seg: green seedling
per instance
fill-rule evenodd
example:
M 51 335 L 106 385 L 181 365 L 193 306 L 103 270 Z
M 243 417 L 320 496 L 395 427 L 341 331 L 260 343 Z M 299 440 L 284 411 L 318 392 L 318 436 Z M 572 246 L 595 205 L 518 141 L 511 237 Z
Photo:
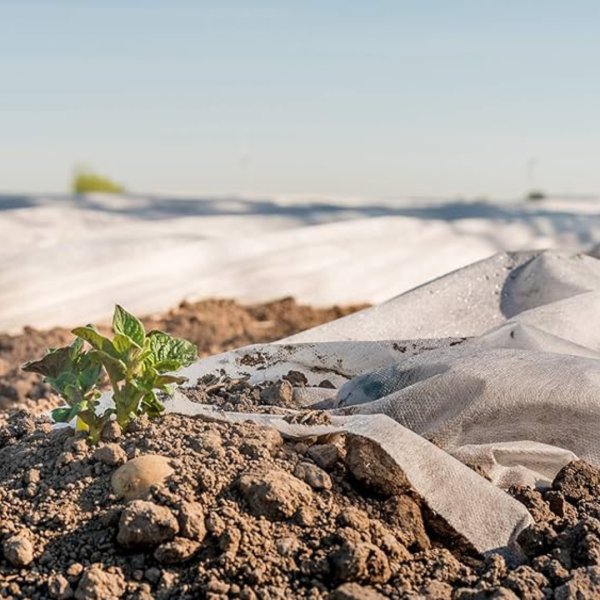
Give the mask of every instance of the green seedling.
M 23 370 L 40 374 L 66 402 L 67 406 L 52 410 L 52 417 L 57 422 L 67 423 L 77 417 L 87 428 L 90 444 L 96 444 L 99 440 L 103 427 L 115 414 L 117 422 L 123 429 L 142 413 L 152 417 L 158 416 L 165 408 L 156 393 L 161 391 L 171 395 L 173 384 L 183 384 L 188 378 L 172 375 L 184 366 L 188 366 L 197 360 L 197 347 L 192 343 L 157 330 L 146 333 L 141 321 L 117 305 L 115 309 L 112 325 L 114 335 L 112 340 L 104 336 L 92 325 L 77 328 L 72 331 L 78 337 L 70 346 L 50 350 L 41 360 L 25 363 Z M 114 406 L 99 413 L 100 382 L 104 371 L 110 381 Z

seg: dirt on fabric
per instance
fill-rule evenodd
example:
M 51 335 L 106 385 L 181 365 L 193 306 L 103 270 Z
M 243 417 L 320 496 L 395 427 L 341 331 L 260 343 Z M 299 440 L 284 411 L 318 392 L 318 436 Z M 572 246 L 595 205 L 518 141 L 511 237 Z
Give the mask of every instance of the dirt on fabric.
M 285 298 L 270 303 L 246 306 L 231 300 L 207 300 L 194 303 L 184 302 L 178 307 L 160 315 L 153 315 L 142 319 L 147 330 L 159 329 L 197 344 L 200 356 L 205 357 L 250 344 L 270 342 L 352 313 L 365 307 L 364 305 L 342 307 L 316 308 L 299 304 L 293 298 Z M 21 335 L 12 336 L 0 333 L 0 410 L 26 407 L 35 411 L 44 411 L 56 405 L 48 386 L 42 383 L 38 375 L 21 371 L 20 367 L 24 362 L 41 357 L 49 347 L 58 347 L 71 343 L 73 336 L 67 328 L 57 328 L 47 331 L 40 331 L 27 327 Z M 99 327 L 107 333 L 107 328 Z

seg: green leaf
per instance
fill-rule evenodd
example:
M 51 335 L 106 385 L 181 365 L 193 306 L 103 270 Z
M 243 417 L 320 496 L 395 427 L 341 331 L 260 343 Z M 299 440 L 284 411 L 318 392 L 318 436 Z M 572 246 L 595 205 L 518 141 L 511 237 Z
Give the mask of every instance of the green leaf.
M 93 347 L 98 350 L 111 353 L 110 350 L 114 348 L 111 340 L 101 334 L 92 326 L 74 328 L 71 332 L 86 341 Z
M 136 344 L 140 347 L 143 345 L 145 337 L 145 331 L 143 325 L 140 320 L 123 309 L 120 305 L 116 305 L 113 320 L 113 329 L 116 334 L 120 334 L 128 337 Z
M 154 417 L 159 416 L 165 409 L 165 407 L 153 391 L 142 398 L 141 406 L 142 412 L 148 414 L 149 417 Z
M 102 365 L 100 362 L 91 360 L 92 356 L 86 355 L 85 360 L 80 366 L 79 383 L 83 393 L 85 393 L 91 389 L 97 383 L 102 371 Z
M 180 385 L 188 381 L 188 377 L 169 375 L 162 375 L 156 378 L 154 385 L 157 387 L 160 387 L 171 384 L 175 384 Z
M 182 366 L 188 366 L 196 361 L 198 357 L 197 352 L 197 347 L 192 343 L 183 339 L 173 337 L 161 331 L 155 330 L 149 333 L 150 343 L 151 355 L 155 364 L 159 364 L 165 361 L 177 361 Z
M 71 407 L 67 407 L 55 409 L 51 412 L 52 418 L 57 422 L 67 423 L 74 419 L 79 413 L 85 411 L 88 407 L 88 403 L 85 401 L 83 401 L 78 403 Z
M 67 397 L 67 389 L 71 386 L 75 386 L 77 383 L 77 375 L 75 372 L 66 370 L 61 372 L 55 377 L 46 377 L 47 382 L 60 394 Z
M 71 409 L 69 408 L 58 408 L 51 411 L 51 414 L 54 421 L 58 423 L 67 423 L 71 421 L 70 415 Z
M 46 377 L 57 377 L 63 370 L 70 368 L 72 364 L 71 357 L 71 347 L 65 347 L 49 351 L 42 359 L 25 363 L 22 367 L 24 371 L 36 373 L 40 374 Z
M 68 400 L 72 403 L 76 403 L 80 402 L 83 398 L 80 388 L 77 384 L 69 383 L 64 388 L 64 394 Z
M 127 370 L 126 366 L 123 361 L 108 354 L 102 351 L 96 351 L 98 358 L 104 366 L 111 380 L 118 382 L 125 378 Z
M 124 358 L 128 355 L 129 351 L 133 348 L 139 349 L 139 346 L 129 337 L 125 335 L 121 334 L 116 334 L 114 337 L 112 342 L 114 347 L 120 356 Z
M 81 338 L 77 337 L 71 345 L 71 353 L 70 355 L 72 360 L 77 359 L 82 353 L 84 342 Z
M 181 362 L 174 360 L 163 360 L 158 362 L 154 365 L 154 369 L 159 373 L 166 373 L 178 371 L 182 366 Z

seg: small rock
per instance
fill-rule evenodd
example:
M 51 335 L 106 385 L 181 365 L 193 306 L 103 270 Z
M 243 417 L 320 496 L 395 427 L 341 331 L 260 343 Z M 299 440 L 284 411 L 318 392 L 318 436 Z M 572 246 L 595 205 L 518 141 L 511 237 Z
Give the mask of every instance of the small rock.
M 76 600 L 111 600 L 120 598 L 125 593 L 126 587 L 124 578 L 121 573 L 104 571 L 100 565 L 95 564 L 85 570 L 75 593 Z
M 197 551 L 200 547 L 200 543 L 183 537 L 177 537 L 173 540 L 160 545 L 154 552 L 154 558 L 159 562 L 163 564 L 179 564 L 184 562 L 191 558 Z
M 338 446 L 332 443 L 327 443 L 325 444 L 315 444 L 308 449 L 308 455 L 321 469 L 329 470 L 333 468 L 340 458 L 340 452 Z
M 363 586 L 356 583 L 345 583 L 337 588 L 328 596 L 328 600 L 384 600 L 386 596 L 380 595 L 377 591 L 370 587 Z
M 312 491 L 310 487 L 289 473 L 279 470 L 273 470 L 265 472 L 252 472 L 242 475 L 238 480 L 238 488 L 255 516 L 264 516 L 275 520 L 290 518 L 301 505 L 310 503 L 312 499 Z
M 179 523 L 181 535 L 192 540 L 201 542 L 206 535 L 205 516 L 203 506 L 196 502 L 182 502 L 179 508 Z
M 326 489 L 328 490 L 332 488 L 332 482 L 330 476 L 323 470 L 311 463 L 301 462 L 295 467 L 294 475 L 309 485 L 314 489 Z
M 167 458 L 159 455 L 148 454 L 140 456 L 129 461 L 114 472 L 111 479 L 111 483 L 114 493 L 119 497 L 124 497 L 127 501 L 139 499 L 146 495 L 152 486 L 160 484 L 174 472 Z
M 127 462 L 127 455 L 120 445 L 115 443 L 110 443 L 96 449 L 94 453 L 94 459 L 109 466 L 116 466 L 121 465 Z
M 264 388 L 260 393 L 260 398 L 262 403 L 271 406 L 287 407 L 291 408 L 295 406 L 293 399 L 293 386 L 289 381 L 283 380 Z
M 66 600 L 73 597 L 74 594 L 68 580 L 62 575 L 58 574 L 51 577 L 48 582 L 48 593 L 51 598 L 59 600 Z
M 34 549 L 30 540 L 22 535 L 19 534 L 6 539 L 3 545 L 3 552 L 6 559 L 11 565 L 18 568 L 22 568 L 27 566 L 34 560 Z
M 179 530 L 178 522 L 168 508 L 146 501 L 136 500 L 129 503 L 120 517 L 117 540 L 124 547 L 146 546 L 153 547 L 173 539 Z

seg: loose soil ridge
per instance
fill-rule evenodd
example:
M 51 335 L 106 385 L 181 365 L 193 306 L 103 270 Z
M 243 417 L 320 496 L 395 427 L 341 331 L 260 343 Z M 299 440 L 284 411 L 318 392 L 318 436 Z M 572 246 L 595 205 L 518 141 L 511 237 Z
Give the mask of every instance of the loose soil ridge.
M 251 423 L 231 424 L 171 414 L 151 422 L 139 419 L 127 433 L 109 427 L 99 448 L 92 448 L 69 428 L 53 431 L 45 419 L 20 410 L 0 431 L 0 535 L 3 557 L 0 561 L 0 595 L 16 598 L 190 598 L 258 598 L 405 599 L 430 598 L 470 600 L 484 598 L 595 598 L 600 594 L 600 470 L 582 462 L 570 463 L 557 477 L 551 489 L 543 493 L 517 486 L 509 491 L 529 508 L 537 522 L 519 536 L 527 558 L 522 565 L 508 565 L 499 555 L 483 559 L 463 550 L 440 526 L 418 496 L 408 488 L 385 494 L 368 486 L 353 460 L 355 439 L 338 434 L 299 442 L 285 441 L 276 430 Z M 122 464 L 135 465 L 135 456 L 160 456 L 147 462 L 152 466 L 168 460 L 152 487 L 124 487 L 116 473 Z M 115 493 L 111 479 L 127 490 L 129 502 Z

